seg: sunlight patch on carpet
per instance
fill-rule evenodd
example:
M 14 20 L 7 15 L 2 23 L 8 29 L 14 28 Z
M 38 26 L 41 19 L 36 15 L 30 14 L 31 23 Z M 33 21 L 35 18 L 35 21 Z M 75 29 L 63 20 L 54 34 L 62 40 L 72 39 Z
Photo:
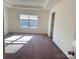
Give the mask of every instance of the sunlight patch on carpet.
M 13 41 L 5 40 L 5 43 L 11 43 Z
M 20 39 L 16 41 L 21 41 L 22 43 L 22 41 L 25 42 L 26 42 L 31 40 L 33 36 L 25 36 Z
M 4 40 L 9 40 L 13 41 L 21 37 L 22 36 L 12 36 L 7 38 Z
M 17 45 L 11 45 L 11 44 L 5 47 L 5 53 L 16 53 L 19 49 L 23 47 L 23 44 Z
M 16 41 L 12 43 L 28 43 L 26 42 L 20 42 L 22 41 L 18 42 L 20 41 Z

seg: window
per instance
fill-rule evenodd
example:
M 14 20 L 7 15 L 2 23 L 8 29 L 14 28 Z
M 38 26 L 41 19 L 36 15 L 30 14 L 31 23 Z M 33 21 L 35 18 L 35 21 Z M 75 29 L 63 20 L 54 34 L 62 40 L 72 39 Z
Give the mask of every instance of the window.
M 20 27 L 23 28 L 37 28 L 38 26 L 38 16 L 34 15 L 20 15 Z

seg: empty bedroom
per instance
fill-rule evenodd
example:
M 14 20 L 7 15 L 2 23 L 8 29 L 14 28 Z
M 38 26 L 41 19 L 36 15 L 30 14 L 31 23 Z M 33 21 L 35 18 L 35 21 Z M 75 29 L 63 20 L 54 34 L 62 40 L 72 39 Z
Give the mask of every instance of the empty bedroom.
M 3 33 L 4 41 L 3 39 L 4 45 L 4 59 L 76 59 L 76 31 L 75 27 L 76 17 L 75 5 L 76 1 L 74 0 L 3 0 L 3 26 L 4 28 Z

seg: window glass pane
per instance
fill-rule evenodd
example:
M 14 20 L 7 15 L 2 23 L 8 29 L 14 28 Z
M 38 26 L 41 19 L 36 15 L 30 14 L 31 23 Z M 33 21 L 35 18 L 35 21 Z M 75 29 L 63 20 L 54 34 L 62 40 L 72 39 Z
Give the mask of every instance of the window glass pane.
M 36 20 L 30 20 L 30 28 L 37 28 L 38 26 L 38 21 Z
M 21 18 L 20 23 L 21 28 L 28 28 L 28 24 L 29 24 L 28 20 L 24 19 L 22 19 Z
M 38 20 L 38 16 L 36 16 L 30 15 L 30 20 Z
M 20 19 L 29 19 L 29 15 L 20 15 Z
M 38 26 L 38 16 L 36 15 L 26 15 L 22 14 L 21 16 L 20 14 L 20 27 L 23 28 L 37 28 Z

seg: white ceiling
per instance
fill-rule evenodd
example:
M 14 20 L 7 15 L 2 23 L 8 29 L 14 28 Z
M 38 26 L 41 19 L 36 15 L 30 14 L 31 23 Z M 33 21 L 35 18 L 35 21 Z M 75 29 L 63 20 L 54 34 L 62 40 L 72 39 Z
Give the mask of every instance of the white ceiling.
M 8 0 L 11 4 L 18 5 L 26 5 L 39 6 L 43 6 L 43 4 L 47 1 L 45 0 Z
M 4 3 L 6 3 L 12 7 L 14 7 L 14 8 L 36 8 L 39 9 L 40 8 L 40 9 L 46 8 L 46 7 L 48 8 L 48 7 L 56 4 L 56 2 L 62 1 L 61 0 L 4 0 Z M 51 2 L 53 2 L 51 3 Z M 54 3 L 55 2 L 55 3 Z M 53 3 L 53 4 L 52 4 Z

